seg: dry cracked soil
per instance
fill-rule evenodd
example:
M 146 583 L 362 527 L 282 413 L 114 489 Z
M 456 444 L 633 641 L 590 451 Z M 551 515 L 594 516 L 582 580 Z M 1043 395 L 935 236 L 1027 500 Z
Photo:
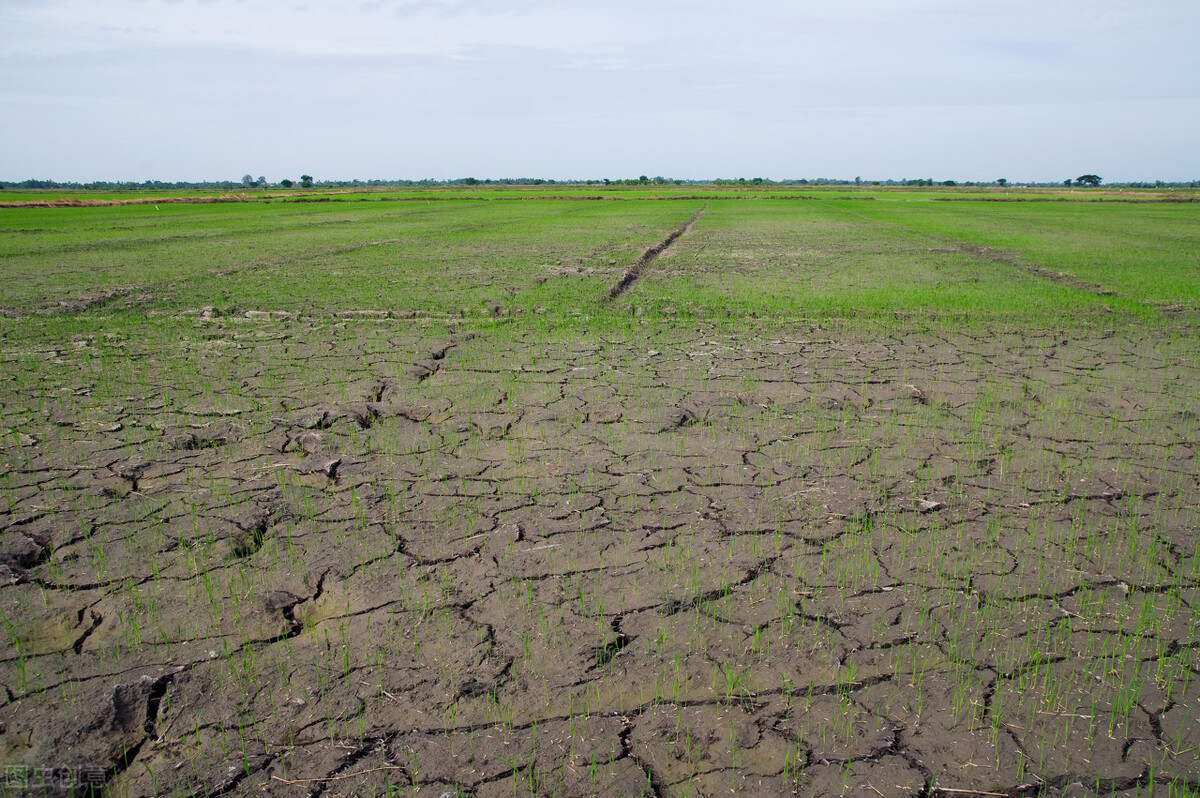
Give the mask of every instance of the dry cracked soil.
M 1156 784 L 1191 790 L 1200 781 L 1198 703 L 1197 366 L 1194 344 L 1149 333 L 865 334 L 808 326 L 627 334 L 506 332 L 368 315 L 334 320 L 264 314 L 230 317 L 183 316 L 174 345 L 194 370 L 185 381 L 155 365 L 163 340 L 84 338 L 33 355 L 46 364 L 31 401 L 6 390 L 0 599 L 6 631 L 0 655 L 0 723 L 6 794 L 183 795 L 764 795 L 1149 795 Z M 117 378 L 87 363 L 90 349 L 120 347 L 131 373 Z

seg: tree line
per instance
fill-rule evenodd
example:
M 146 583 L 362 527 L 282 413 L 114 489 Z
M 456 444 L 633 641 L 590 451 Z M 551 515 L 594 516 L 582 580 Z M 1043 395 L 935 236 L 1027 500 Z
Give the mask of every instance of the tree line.
M 874 180 L 833 178 L 809 178 L 774 180 L 762 177 L 695 180 L 642 175 L 636 178 L 606 178 L 579 180 L 558 180 L 546 178 L 487 178 L 423 179 L 315 180 L 312 175 L 302 174 L 297 182 L 287 177 L 272 185 L 264 176 L 254 177 L 247 172 L 240 181 L 94 181 L 86 183 L 45 179 L 0 182 L 0 189 L 47 189 L 114 192 L 156 190 L 259 190 L 270 188 L 305 188 L 412 187 L 473 185 L 516 186 L 563 185 L 567 186 L 678 185 L 879 186 L 940 187 L 1099 187 L 1104 181 L 1099 175 L 1086 174 L 1059 182 L 1013 181 L 1003 178 L 987 181 L 936 180 L 932 178 Z M 1182 181 L 1109 182 L 1107 186 L 1122 188 L 1200 188 L 1200 180 Z

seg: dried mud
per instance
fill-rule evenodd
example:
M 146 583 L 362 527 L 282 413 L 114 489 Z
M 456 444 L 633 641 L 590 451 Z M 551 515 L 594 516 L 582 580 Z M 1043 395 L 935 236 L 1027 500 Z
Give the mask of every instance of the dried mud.
M 1200 782 L 1196 627 L 1199 616 L 1196 346 L 1145 332 L 1070 339 L 1060 333 L 857 336 L 811 328 L 618 337 L 445 333 L 412 319 L 186 318 L 178 320 L 199 377 L 184 384 L 149 367 L 107 400 L 82 363 L 91 342 L 59 353 L 32 397 L 5 392 L 0 606 L 6 625 L 0 656 L 2 761 L 22 766 L 100 767 L 105 795 L 456 795 L 713 795 L 725 793 L 882 796 L 1123 794 L 1155 784 Z M 152 353 L 151 343 L 127 342 L 132 363 Z

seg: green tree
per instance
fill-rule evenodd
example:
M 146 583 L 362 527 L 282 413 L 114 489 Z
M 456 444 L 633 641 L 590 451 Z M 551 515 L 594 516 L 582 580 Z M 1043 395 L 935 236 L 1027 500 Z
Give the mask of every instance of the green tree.
M 1084 185 L 1092 187 L 1096 187 L 1100 185 L 1102 181 L 1100 176 L 1093 174 L 1085 174 L 1076 178 L 1076 183 L 1080 185 Z
M 280 181 L 280 185 L 285 188 L 290 188 L 295 184 L 292 180 L 284 178 Z
M 313 183 L 313 178 L 311 175 L 303 174 L 301 177 L 301 187 L 306 188 L 312 187 Z
M 996 181 L 999 186 L 1003 188 L 1007 186 L 1008 180 L 1004 178 L 1001 178 Z

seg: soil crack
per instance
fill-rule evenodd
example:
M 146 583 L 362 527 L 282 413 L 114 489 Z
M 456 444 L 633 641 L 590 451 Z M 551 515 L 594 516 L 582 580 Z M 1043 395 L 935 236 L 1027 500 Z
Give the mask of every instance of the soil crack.
M 631 740 L 633 729 L 632 720 L 626 716 L 621 716 L 623 725 L 618 737 L 621 747 L 621 758 L 628 758 L 645 774 L 650 790 L 650 794 L 656 798 L 664 794 L 664 787 L 661 777 L 643 758 L 634 753 Z

